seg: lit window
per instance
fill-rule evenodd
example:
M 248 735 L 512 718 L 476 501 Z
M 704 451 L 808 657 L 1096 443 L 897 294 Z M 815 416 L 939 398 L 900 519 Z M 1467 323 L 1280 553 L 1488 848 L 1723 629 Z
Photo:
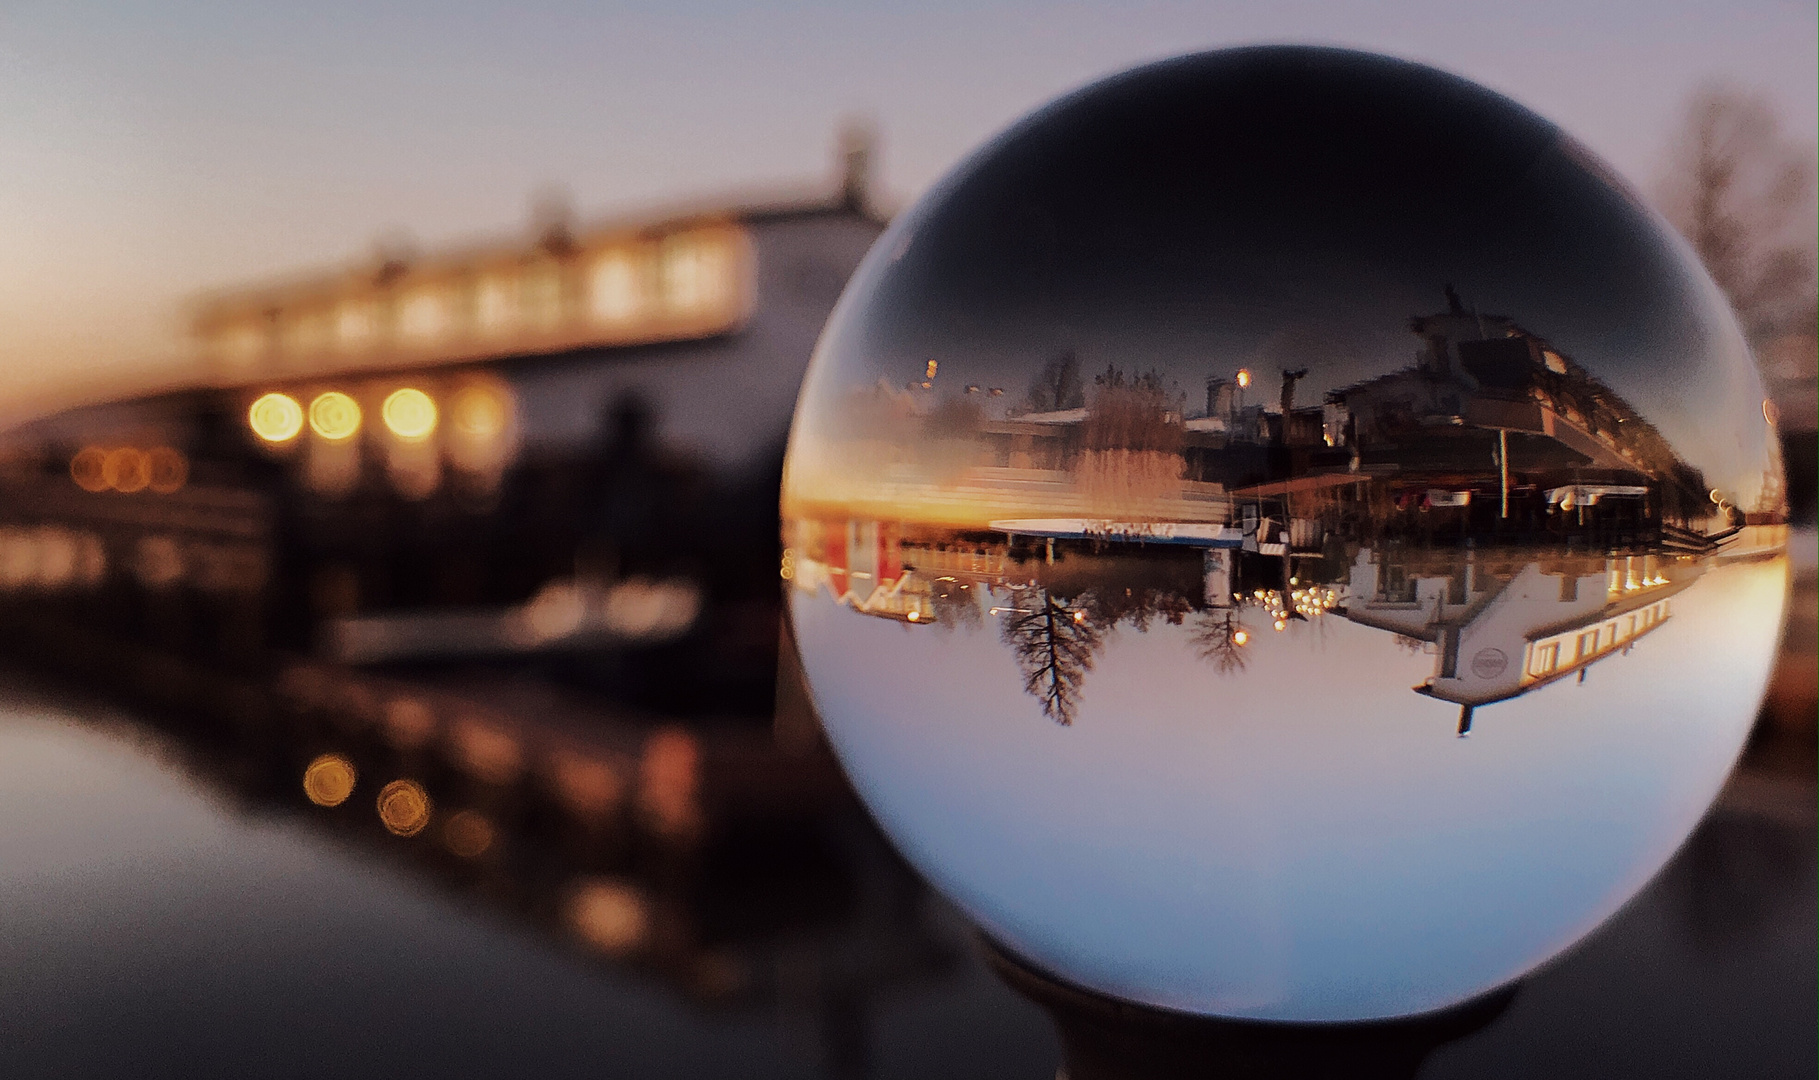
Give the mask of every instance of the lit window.
M 216 337 L 217 350 L 223 359 L 236 366 L 247 366 L 263 357 L 268 347 L 268 336 L 263 327 L 255 323 L 242 323 L 228 328 Z
M 499 274 L 481 282 L 476 295 L 475 319 L 481 332 L 491 335 L 503 334 L 514 328 L 519 320 L 513 278 Z
M 407 295 L 398 309 L 398 333 L 403 340 L 418 344 L 431 343 L 443 337 L 449 328 L 449 305 L 443 290 L 434 288 L 420 288 Z
M 593 318 L 603 323 L 620 323 L 636 318 L 640 313 L 643 301 L 637 265 L 633 257 L 628 252 L 616 251 L 604 256 L 595 263 L 589 281 L 589 304 Z
M 727 291 L 725 279 L 728 270 L 726 253 L 722 245 L 694 238 L 680 238 L 665 245 L 662 268 L 665 300 L 671 311 L 689 313 L 710 309 L 723 303 Z
M 376 333 L 376 319 L 373 305 L 366 301 L 347 301 L 341 305 L 336 315 L 335 332 L 338 345 L 344 350 L 358 350 L 369 346 Z
M 526 272 L 521 281 L 522 287 L 521 302 L 524 321 L 539 330 L 551 330 L 560 326 L 563 316 L 562 278 L 559 265 L 548 264 L 536 267 Z
M 283 325 L 281 337 L 284 350 L 293 357 L 304 357 L 314 355 L 327 347 L 330 335 L 330 321 L 326 312 L 312 311 L 290 316 Z

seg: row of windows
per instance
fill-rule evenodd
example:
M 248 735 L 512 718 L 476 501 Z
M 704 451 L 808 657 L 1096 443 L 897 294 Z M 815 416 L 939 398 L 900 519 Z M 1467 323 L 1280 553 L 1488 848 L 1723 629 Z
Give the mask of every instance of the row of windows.
M 475 277 L 430 282 L 407 289 L 395 297 L 354 296 L 333 304 L 234 323 L 208 334 L 206 344 L 219 359 L 235 365 L 251 364 L 276 353 L 300 358 L 325 353 L 359 354 L 387 344 L 418 350 L 470 339 L 502 339 L 525 333 L 549 333 L 581 325 L 620 332 L 646 321 L 710 316 L 728 309 L 739 300 L 742 266 L 735 241 L 722 232 L 677 235 L 657 244 L 623 245 L 606 249 L 574 265 L 555 262 L 490 271 Z
M 1621 647 L 1665 620 L 1670 614 L 1670 600 L 1662 599 L 1646 607 L 1586 630 L 1558 635 L 1535 642 L 1530 647 L 1528 673 L 1532 678 L 1542 678 L 1562 669 L 1576 666 Z

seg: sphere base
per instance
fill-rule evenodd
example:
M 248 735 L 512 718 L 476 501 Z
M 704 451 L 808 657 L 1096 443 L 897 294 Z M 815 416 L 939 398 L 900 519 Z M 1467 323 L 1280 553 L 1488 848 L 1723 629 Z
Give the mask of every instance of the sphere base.
M 1068 1080 L 1183 1080 L 1206 1077 L 1227 1080 L 1411 1080 L 1436 1048 L 1480 1031 L 1500 1016 L 1519 991 L 1516 983 L 1442 1011 L 1403 1018 L 1332 1024 L 1255 1021 L 1193 1015 L 1124 1002 L 1067 983 L 1028 964 L 1003 947 L 981 936 L 984 953 L 996 974 L 1016 992 L 1042 1006 L 1056 1022 L 1063 1046 L 1063 1076 Z

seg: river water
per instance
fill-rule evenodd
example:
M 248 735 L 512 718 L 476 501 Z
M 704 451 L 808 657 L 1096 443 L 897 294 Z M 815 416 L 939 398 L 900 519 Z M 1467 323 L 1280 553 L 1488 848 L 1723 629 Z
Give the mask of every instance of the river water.
M 0 1075 L 12 1077 L 566 1076 L 689 1077 L 1053 1077 L 1058 1047 L 1042 1013 L 997 983 L 976 960 L 963 923 L 923 889 L 909 897 L 916 917 L 856 926 L 852 919 L 793 931 L 825 985 L 832 955 L 869 974 L 845 994 L 769 978 L 769 990 L 714 1004 L 659 972 L 587 953 L 481 887 L 462 890 L 377 842 L 325 825 L 300 798 L 259 796 L 242 763 L 202 754 L 191 742 L 120 707 L 14 675 L 0 676 Z M 1531 979 L 1508 1012 L 1487 1030 L 1436 1055 L 1423 1076 L 1792 1077 L 1814 1074 L 1815 978 L 1814 827 L 1797 806 L 1811 779 L 1750 806 L 1722 804 L 1650 889 L 1583 945 Z M 899 947 L 916 961 L 864 964 Z

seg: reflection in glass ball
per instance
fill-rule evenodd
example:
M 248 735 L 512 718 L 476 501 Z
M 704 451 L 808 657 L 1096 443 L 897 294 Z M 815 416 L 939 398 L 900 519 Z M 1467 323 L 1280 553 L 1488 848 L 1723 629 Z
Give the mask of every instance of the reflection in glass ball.
M 801 396 L 784 487 L 786 589 L 805 671 L 831 740 L 863 797 L 908 857 L 1002 945 L 1063 979 L 1129 1000 L 1201 1014 L 1337 1022 L 1434 1010 L 1498 986 L 1560 952 L 1612 913 L 1662 865 L 1717 793 L 1752 721 L 1771 659 L 1785 583 L 1780 473 L 1750 358 L 1724 302 L 1683 246 L 1585 150 L 1535 115 L 1470 83 L 1420 66 L 1333 49 L 1261 48 L 1192 56 L 1122 74 L 1052 103 L 982 148 L 893 225 L 856 276 L 825 333 Z

